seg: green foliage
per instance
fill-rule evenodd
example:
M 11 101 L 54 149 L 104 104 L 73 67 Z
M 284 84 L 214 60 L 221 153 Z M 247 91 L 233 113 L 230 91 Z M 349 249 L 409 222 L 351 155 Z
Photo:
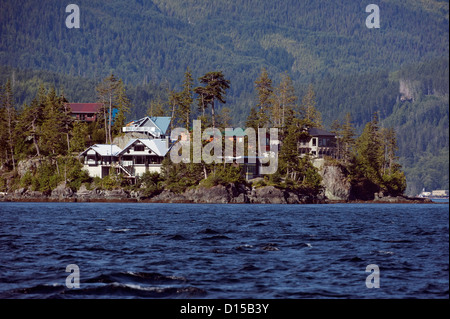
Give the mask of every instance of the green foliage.
M 203 178 L 202 164 L 187 163 L 189 164 L 181 163 L 175 164 L 171 162 L 169 158 L 165 158 L 162 163 L 162 175 L 164 179 L 163 184 L 164 188 L 172 191 L 178 193 L 180 193 L 184 191 L 188 188 L 197 186 Z
M 48 193 L 52 190 L 57 187 L 60 181 L 60 178 L 57 173 L 56 169 L 56 165 L 55 165 L 48 161 L 45 161 L 38 167 L 36 173 L 33 177 L 32 182 L 32 191 L 39 191 L 43 192 Z
M 86 136 L 89 136 L 88 131 L 88 124 L 84 122 L 76 122 L 73 124 L 72 137 L 70 144 L 70 152 L 75 152 L 79 153 L 85 150 L 87 146 Z
M 216 165 L 212 173 L 205 179 L 200 182 L 200 186 L 208 188 L 219 185 L 224 185 L 233 184 L 237 185 L 241 183 L 245 183 L 244 173 L 243 175 L 242 167 L 238 165 L 231 164 L 219 165 Z
M 0 192 L 6 192 L 7 190 L 7 180 L 2 176 L 0 176 Z
M 20 179 L 19 187 L 20 186 L 22 188 L 26 188 L 30 186 L 32 182 L 33 176 L 33 174 L 29 171 L 27 171 Z
M 70 188 L 75 191 L 79 189 L 82 184 L 90 181 L 91 179 L 87 171 L 83 169 L 83 166 L 79 160 L 74 157 L 67 156 L 63 157 L 59 157 L 57 160 L 59 169 L 59 173 L 58 180 L 61 181 L 65 181 L 66 185 Z
M 145 197 L 149 197 L 154 196 L 162 192 L 164 188 L 163 187 L 163 180 L 162 176 L 158 173 L 154 172 L 145 172 L 142 176 L 138 177 L 134 186 L 134 190 L 135 189 L 142 191 L 142 192 Z

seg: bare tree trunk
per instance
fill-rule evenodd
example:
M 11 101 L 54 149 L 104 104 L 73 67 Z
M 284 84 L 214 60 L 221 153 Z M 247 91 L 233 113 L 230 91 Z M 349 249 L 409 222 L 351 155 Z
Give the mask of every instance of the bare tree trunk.
M 212 120 L 213 130 L 215 127 L 215 113 L 214 98 L 213 99 L 211 105 Z
M 37 152 L 37 156 L 40 157 L 40 151 L 39 146 L 36 139 L 36 131 L 35 120 L 32 121 L 33 138 L 33 142 Z
M 103 107 L 104 118 L 105 132 L 105 143 L 108 144 L 108 129 L 107 124 L 106 109 L 107 108 Z
M 110 93 L 110 99 L 109 103 L 110 101 L 109 110 L 109 141 L 110 143 L 108 144 L 112 144 L 112 136 L 111 132 L 112 116 L 112 93 Z

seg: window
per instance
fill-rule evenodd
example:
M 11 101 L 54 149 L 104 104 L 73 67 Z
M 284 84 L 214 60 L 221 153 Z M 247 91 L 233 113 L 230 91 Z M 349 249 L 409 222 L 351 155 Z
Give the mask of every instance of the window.
M 312 141 L 312 146 L 317 146 L 317 138 L 313 138 Z
M 143 145 L 135 145 L 134 147 L 134 151 L 137 152 L 141 152 L 145 150 L 145 146 Z
M 135 159 L 135 164 L 140 165 L 145 164 L 145 156 L 136 156 Z

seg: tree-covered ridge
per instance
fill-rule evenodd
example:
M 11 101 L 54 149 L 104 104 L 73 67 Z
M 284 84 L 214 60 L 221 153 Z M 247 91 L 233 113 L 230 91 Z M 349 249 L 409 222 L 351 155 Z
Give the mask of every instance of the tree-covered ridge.
M 179 74 L 190 66 L 202 74 L 212 69 L 222 69 L 235 85 L 230 96 L 238 97 L 252 87 L 244 85 L 257 75 L 261 66 L 265 66 L 270 73 L 278 75 L 286 70 L 290 72 L 294 81 L 306 81 L 329 74 L 367 72 L 377 69 L 397 67 L 404 63 L 421 61 L 425 58 L 448 54 L 448 3 L 437 5 L 437 1 L 386 1 L 380 4 L 382 26 L 381 30 L 368 30 L 365 25 L 367 3 L 363 1 L 237 1 L 134 1 L 78 1 L 81 12 L 81 28 L 76 30 L 65 28 L 65 4 L 59 1 L 46 1 L 38 5 L 25 0 L 3 1 L 0 5 L 1 28 L 0 64 L 24 68 L 40 68 L 68 74 L 102 78 L 111 73 L 124 74 L 124 82 L 133 84 L 166 81 L 174 85 Z

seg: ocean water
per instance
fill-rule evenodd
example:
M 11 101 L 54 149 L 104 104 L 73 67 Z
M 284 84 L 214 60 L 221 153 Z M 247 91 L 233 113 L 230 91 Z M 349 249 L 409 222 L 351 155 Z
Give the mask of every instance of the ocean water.
M 449 298 L 449 204 L 359 204 L 291 205 L 157 204 L 105 203 L 0 203 L 0 298 L 162 298 L 166 299 L 181 298 L 197 299 L 236 298 L 286 299 L 319 298 L 415 298 L 426 299 Z M 78 267 L 79 287 L 69 288 L 77 273 L 65 268 L 73 264 Z M 379 268 L 379 276 L 374 279 L 375 273 L 365 269 L 370 264 Z M 372 284 L 377 280 L 380 288 L 367 288 Z

